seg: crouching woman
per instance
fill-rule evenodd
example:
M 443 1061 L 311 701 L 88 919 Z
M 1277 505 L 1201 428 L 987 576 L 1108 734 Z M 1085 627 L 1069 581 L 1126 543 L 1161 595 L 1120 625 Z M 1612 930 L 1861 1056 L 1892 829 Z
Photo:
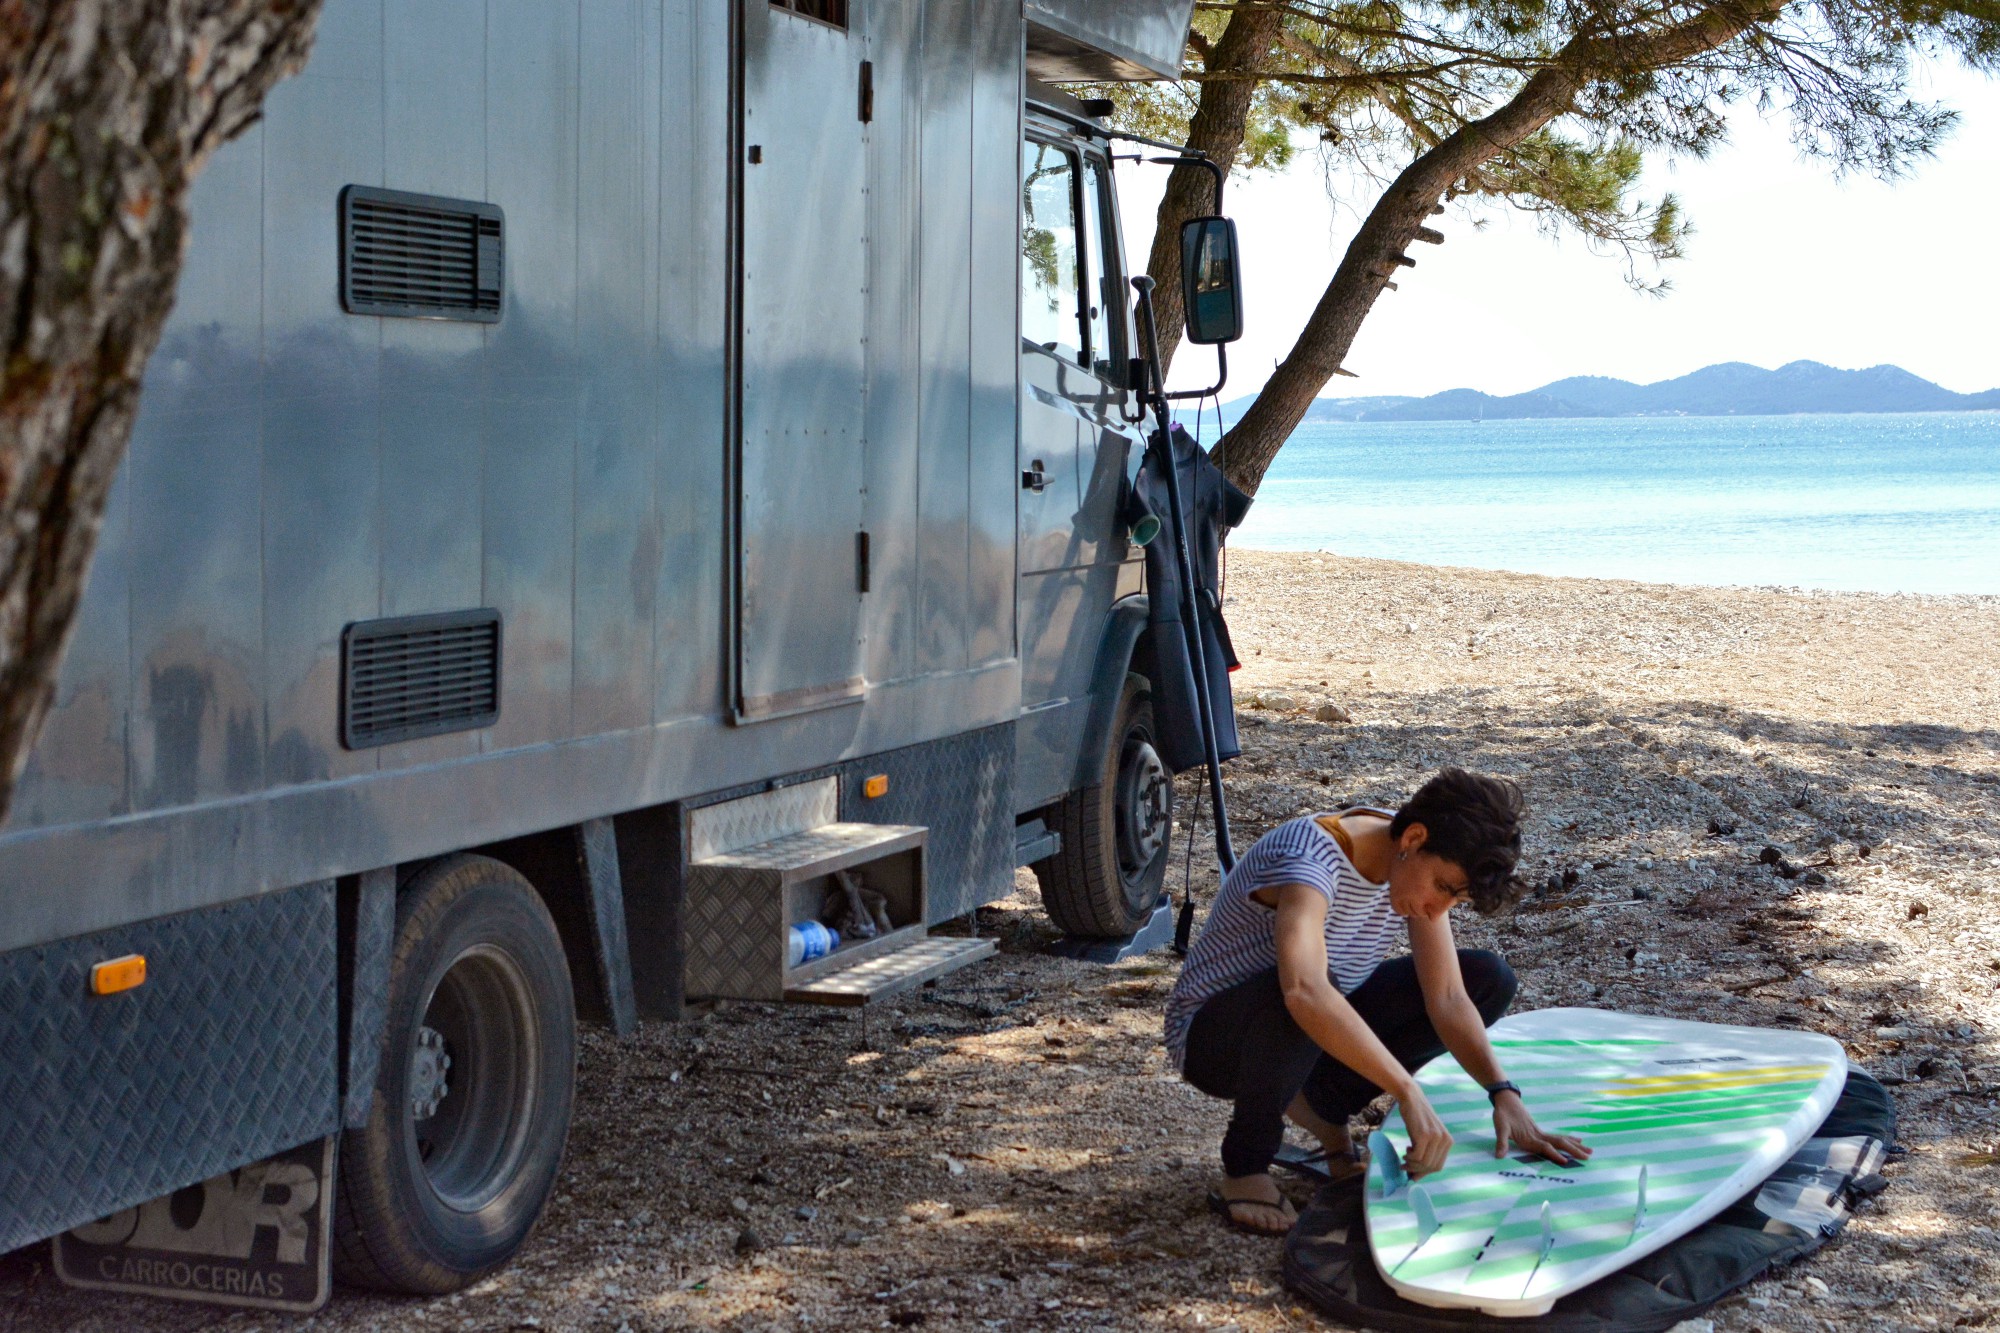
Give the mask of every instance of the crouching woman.
M 1514 1146 L 1561 1162 L 1590 1155 L 1577 1139 L 1540 1130 L 1498 1061 L 1484 1029 L 1506 1011 L 1517 986 L 1512 970 L 1498 954 L 1455 947 L 1448 912 L 1461 901 L 1489 914 L 1517 899 L 1522 794 L 1509 782 L 1447 767 L 1395 812 L 1363 807 L 1283 822 L 1255 843 L 1225 880 L 1166 1005 L 1166 1043 L 1170 1056 L 1195 1088 L 1235 1104 L 1221 1147 L 1224 1180 L 1209 1202 L 1234 1228 L 1282 1236 L 1296 1217 L 1268 1173 L 1289 1118 L 1320 1138 L 1332 1170 L 1354 1169 L 1347 1120 L 1383 1090 L 1397 1098 L 1412 1140 L 1406 1163 L 1413 1176 L 1441 1168 L 1453 1139 L 1411 1074 L 1445 1049 L 1490 1093 L 1498 1156 Z M 1411 953 L 1387 960 L 1399 929 L 1406 930 Z

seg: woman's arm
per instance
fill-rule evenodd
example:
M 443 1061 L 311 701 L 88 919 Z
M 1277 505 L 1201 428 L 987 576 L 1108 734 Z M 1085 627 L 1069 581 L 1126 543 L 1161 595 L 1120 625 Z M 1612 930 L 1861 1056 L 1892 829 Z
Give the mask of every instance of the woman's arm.
M 1448 914 L 1441 914 L 1432 920 L 1413 916 L 1407 920 L 1408 934 L 1427 1016 L 1449 1052 L 1483 1088 L 1506 1078 L 1489 1040 L 1483 1020 L 1465 988 Z
M 1412 1175 L 1424 1174 L 1442 1167 L 1452 1139 L 1414 1080 L 1330 981 L 1324 934 L 1328 899 L 1308 884 L 1279 885 L 1275 926 L 1279 980 L 1288 1013 L 1322 1050 L 1398 1100 L 1412 1138 L 1407 1166 Z
M 1484 1021 L 1466 991 L 1447 914 L 1431 919 L 1409 918 L 1408 931 L 1426 1011 L 1440 1039 L 1463 1069 L 1484 1088 L 1506 1080 L 1485 1028 Z M 1504 1156 L 1510 1143 L 1563 1164 L 1592 1155 L 1590 1149 L 1574 1136 L 1544 1133 L 1527 1112 L 1520 1093 L 1503 1092 L 1494 1100 L 1495 1156 Z

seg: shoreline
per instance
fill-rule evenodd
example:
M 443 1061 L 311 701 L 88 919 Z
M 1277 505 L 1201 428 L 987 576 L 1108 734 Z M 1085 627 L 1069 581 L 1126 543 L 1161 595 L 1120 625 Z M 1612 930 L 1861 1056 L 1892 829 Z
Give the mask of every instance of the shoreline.
M 1287 557 L 1322 556 L 1339 560 L 1471 576 L 1494 575 L 1632 586 L 1641 589 L 1667 588 L 1698 592 L 1753 592 L 1818 597 L 1848 596 L 1897 599 L 1923 599 L 1956 602 L 1969 600 L 1989 602 L 2000 608 L 2000 586 L 1990 592 L 1930 592 L 1919 590 L 1818 587 L 1792 584 L 1714 583 L 1557 573 L 1345 553 L 1329 547 L 1318 548 L 1255 546 L 1231 540 L 1226 549 L 1232 554 Z

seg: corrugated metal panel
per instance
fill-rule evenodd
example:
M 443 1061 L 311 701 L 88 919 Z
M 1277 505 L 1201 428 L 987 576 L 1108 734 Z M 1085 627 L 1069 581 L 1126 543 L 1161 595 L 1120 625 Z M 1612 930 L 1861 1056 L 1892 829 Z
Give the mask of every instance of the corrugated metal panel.
M 653 718 L 654 622 L 658 584 L 665 575 L 658 566 L 657 467 L 661 441 L 672 426 L 661 413 L 662 376 L 654 320 L 659 232 L 651 223 L 660 198 L 658 139 L 661 108 L 657 35 L 649 42 L 648 10 L 657 20 L 657 7 L 630 0 L 585 4 L 580 11 L 581 68 L 588 71 L 579 88 L 578 356 L 591 385 L 581 403 L 575 475 L 575 608 L 572 682 L 574 731 L 581 736 L 643 725 Z
M 725 597 L 729 597 L 722 526 L 725 490 L 725 333 L 733 279 L 729 230 L 732 110 L 727 96 L 730 64 L 728 7 L 713 1 L 663 5 L 656 39 L 661 56 L 663 117 L 672 129 L 659 137 L 658 215 L 654 220 L 660 253 L 655 312 L 662 350 L 654 372 L 661 397 L 654 647 L 654 721 L 716 713 L 724 694 Z
M 917 671 L 937 672 L 962 669 L 968 664 L 968 587 L 970 523 L 970 398 L 973 85 L 975 43 L 980 15 L 962 0 L 929 0 L 925 7 L 921 173 L 916 182 L 922 196 L 919 326 L 921 415 L 919 429 L 919 489 Z
M 574 735 L 573 701 L 577 439 L 589 375 L 578 354 L 579 16 L 577 4 L 532 0 L 489 0 L 486 33 L 487 196 L 504 207 L 517 240 L 509 257 L 509 317 L 489 330 L 483 528 L 483 604 L 499 609 L 506 620 L 507 711 L 486 739 L 487 749 L 528 745 Z
M 865 603 L 865 675 L 874 683 L 906 677 L 917 671 L 915 576 L 919 493 L 920 409 L 917 318 L 922 201 L 917 187 L 922 130 L 923 8 L 915 3 L 873 6 L 866 35 L 875 81 L 874 118 L 866 128 L 868 183 L 867 284 L 868 288 L 866 525 L 870 534 L 874 588 Z
M 261 449 L 261 512 L 252 519 L 261 537 L 265 782 L 280 785 L 349 777 L 376 768 L 376 753 L 344 751 L 337 742 L 340 626 L 381 615 L 381 321 L 343 314 L 338 307 L 339 259 L 338 191 L 346 184 L 381 184 L 385 134 L 381 83 L 382 7 L 348 3 L 326 8 L 307 71 L 274 87 L 264 106 Z M 199 615 L 237 619 L 258 613 L 233 592 Z M 236 463 L 201 468 L 200 481 L 235 485 L 246 469 Z M 185 526 L 190 518 L 178 510 L 163 522 Z
M 1019 491 L 1015 457 L 1019 346 L 1016 334 L 1018 274 L 1018 193 L 1022 98 L 1021 44 L 1010 24 L 986 23 L 976 29 L 969 187 L 972 201 L 969 267 L 970 302 L 968 472 L 968 660 L 975 665 L 1006 659 L 1015 655 L 1014 608 L 1016 498 Z

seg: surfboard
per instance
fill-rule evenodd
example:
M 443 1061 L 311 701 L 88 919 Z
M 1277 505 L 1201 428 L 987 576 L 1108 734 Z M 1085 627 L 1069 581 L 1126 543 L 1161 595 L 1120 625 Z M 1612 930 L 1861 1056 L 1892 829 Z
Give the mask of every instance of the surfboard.
M 1419 1070 L 1417 1082 L 1454 1137 L 1444 1168 L 1412 1182 L 1401 1165 L 1411 1138 L 1397 1111 L 1371 1137 L 1364 1206 L 1373 1257 L 1393 1289 L 1412 1302 L 1510 1316 L 1541 1315 L 1557 1300 L 1680 1237 L 1735 1202 L 1786 1160 L 1824 1120 L 1846 1081 L 1847 1062 L 1840 1044 L 1820 1034 L 1698 1023 L 1571 1007 L 1503 1017 L 1489 1032 L 1500 1059 L 1542 1129 L 1576 1135 L 1595 1151 L 1588 1161 L 1566 1167 L 1517 1151 L 1496 1160 L 1489 1099 L 1448 1054 Z

